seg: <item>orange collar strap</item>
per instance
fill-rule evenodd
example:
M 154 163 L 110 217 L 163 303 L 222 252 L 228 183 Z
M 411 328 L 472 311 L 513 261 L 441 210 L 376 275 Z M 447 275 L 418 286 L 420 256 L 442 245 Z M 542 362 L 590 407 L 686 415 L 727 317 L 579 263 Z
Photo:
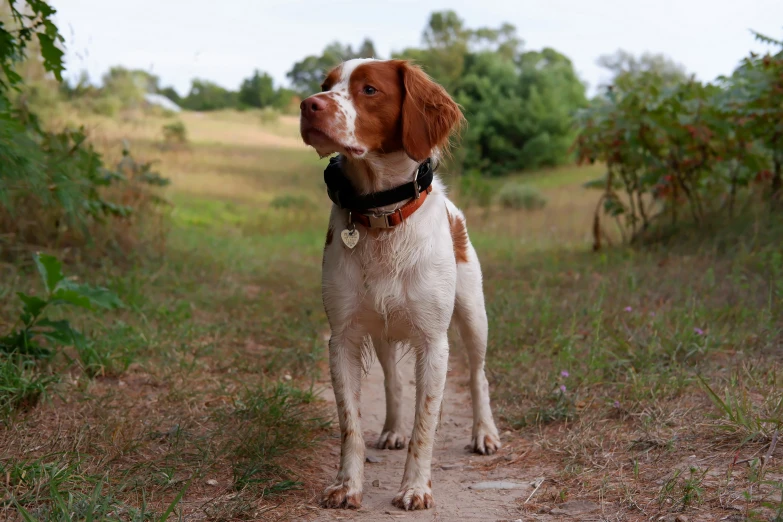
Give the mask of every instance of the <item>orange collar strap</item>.
M 350 219 L 366 228 L 379 229 L 391 229 L 401 224 L 404 220 L 408 218 L 422 206 L 428 195 L 432 190 L 432 184 L 426 190 L 421 192 L 419 197 L 413 199 L 398 209 L 388 214 L 378 216 L 370 214 L 364 214 L 356 212 L 350 212 Z

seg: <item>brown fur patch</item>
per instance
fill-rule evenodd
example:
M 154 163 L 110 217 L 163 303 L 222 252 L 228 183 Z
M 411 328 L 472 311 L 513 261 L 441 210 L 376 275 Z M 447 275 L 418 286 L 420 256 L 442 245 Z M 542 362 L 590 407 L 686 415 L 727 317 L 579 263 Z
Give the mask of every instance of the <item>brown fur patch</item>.
M 400 65 L 404 90 L 404 96 L 402 108 L 402 145 L 409 157 L 422 162 L 431 152 L 433 148 L 439 148 L 446 154 L 450 136 L 463 124 L 464 118 L 460 109 L 443 87 L 435 83 L 421 68 L 401 60 Z
M 339 82 L 341 77 L 342 71 L 342 65 L 338 65 L 329 72 L 325 80 L 321 85 L 323 91 L 327 91 L 331 89 L 335 84 Z
M 356 134 L 361 143 L 367 144 L 371 150 L 379 150 L 387 153 L 403 149 L 401 115 L 404 99 L 404 88 L 400 71 L 401 61 L 377 61 L 359 65 L 351 74 L 349 89 L 357 112 L 356 123 Z M 369 96 L 364 90 L 369 87 L 374 88 L 375 92 Z M 373 173 L 367 172 L 372 177 Z
M 430 480 L 432 479 L 428 480 L 428 487 L 431 488 L 432 486 L 432 480 Z
M 404 60 L 389 60 L 365 63 L 359 66 L 351 73 L 349 89 L 357 111 L 356 132 L 361 142 L 367 144 L 370 150 L 379 150 L 387 154 L 402 149 L 414 160 L 423 161 L 436 146 L 446 153 L 450 136 L 463 124 L 464 118 L 460 109 L 443 87 L 434 82 L 421 68 Z M 371 94 L 366 94 L 368 86 L 376 90 Z M 324 85 L 331 86 L 329 77 Z
M 469 240 L 464 220 L 457 216 L 452 216 L 449 212 L 448 217 L 453 244 L 453 246 L 455 257 L 457 263 L 464 263 L 468 262 L 468 250 Z

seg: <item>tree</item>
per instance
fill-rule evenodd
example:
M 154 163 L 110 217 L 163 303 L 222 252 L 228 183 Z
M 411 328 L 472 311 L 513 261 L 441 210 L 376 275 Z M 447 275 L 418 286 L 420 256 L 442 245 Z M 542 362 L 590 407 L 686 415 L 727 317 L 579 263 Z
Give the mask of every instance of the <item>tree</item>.
M 483 52 L 496 53 L 511 60 L 517 59 L 523 41 L 517 36 L 515 26 L 505 23 L 498 29 L 486 28 L 470 29 L 466 27 L 464 21 L 452 10 L 433 12 L 422 34 L 423 49 L 410 48 L 394 55 L 397 58 L 413 60 L 423 67 L 430 75 L 450 92 L 455 92 L 465 72 L 465 62 L 468 55 Z
M 571 62 L 564 56 L 551 48 L 542 51 L 523 53 L 515 62 L 502 53 L 486 51 L 469 55 L 466 61 L 466 72 L 457 91 L 457 100 L 464 106 L 469 125 L 463 142 L 464 154 L 463 165 L 466 170 L 476 170 L 493 175 L 500 175 L 511 171 L 557 165 L 570 160 L 569 148 L 573 140 L 572 119 L 577 110 L 586 105 L 585 88 L 574 72 Z
M 362 42 L 356 54 L 355 58 L 375 58 L 377 55 L 373 42 L 367 38 Z
M 287 74 L 294 89 L 302 96 L 308 96 L 321 90 L 320 86 L 328 72 L 334 67 L 347 60 L 355 58 L 369 58 L 376 57 L 375 49 L 371 40 L 365 38 L 356 53 L 349 44 L 344 45 L 338 42 L 334 42 L 328 45 L 320 56 L 311 55 L 294 64 L 292 68 Z
M 645 53 L 637 57 L 621 49 L 612 54 L 603 55 L 597 59 L 598 65 L 606 69 L 612 73 L 611 85 L 621 88 L 625 85 L 633 84 L 635 79 L 645 73 L 651 73 L 662 80 L 664 85 L 675 85 L 689 79 L 685 67 L 662 54 Z
M 146 93 L 153 93 L 159 91 L 159 78 L 155 75 L 142 70 L 135 69 L 129 69 L 119 66 L 111 67 L 102 77 L 102 88 L 105 94 L 116 97 L 126 106 L 132 106 L 135 104 L 141 103 Z
M 198 111 L 207 111 L 218 110 L 237 106 L 237 93 L 226 89 L 209 80 L 193 79 L 189 94 L 182 100 L 182 106 L 188 109 Z
M 266 73 L 260 73 L 257 69 L 250 78 L 244 80 L 239 90 L 238 97 L 240 105 L 250 107 L 261 108 L 274 105 L 276 104 L 277 94 L 275 90 L 272 77 Z
M 454 11 L 441 11 L 431 15 L 422 37 L 425 49 L 408 49 L 395 56 L 416 61 L 463 105 L 469 124 L 462 143 L 461 160 L 463 169 L 498 175 L 515 170 L 560 164 L 570 159 L 569 148 L 574 136 L 571 126 L 573 114 L 586 104 L 585 87 L 575 73 L 569 59 L 552 49 L 526 53 L 521 52 L 523 43 L 514 26 L 506 23 L 497 28 L 468 28 Z
M 160 94 L 166 97 L 173 102 L 177 104 L 181 104 L 182 99 L 178 92 L 171 86 L 169 86 L 156 91 Z
M 464 22 L 453 10 L 432 13 L 422 35 L 422 40 L 425 45 L 424 49 L 406 49 L 394 55 L 397 58 L 412 60 L 420 65 L 449 92 L 454 92 L 464 72 L 465 58 L 468 51 L 468 45 L 471 34 L 465 27 Z

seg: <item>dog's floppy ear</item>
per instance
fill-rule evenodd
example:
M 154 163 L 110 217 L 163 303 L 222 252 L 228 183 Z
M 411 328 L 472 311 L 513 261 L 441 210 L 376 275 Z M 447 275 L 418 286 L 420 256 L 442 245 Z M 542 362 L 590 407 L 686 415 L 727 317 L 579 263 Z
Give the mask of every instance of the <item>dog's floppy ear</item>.
M 465 121 L 460 108 L 449 95 L 444 88 L 435 82 L 419 67 L 401 60 L 400 72 L 404 90 L 402 106 L 402 141 L 403 147 L 408 156 L 417 161 L 423 161 L 430 155 L 433 149 L 438 148 L 445 152 L 450 136 Z

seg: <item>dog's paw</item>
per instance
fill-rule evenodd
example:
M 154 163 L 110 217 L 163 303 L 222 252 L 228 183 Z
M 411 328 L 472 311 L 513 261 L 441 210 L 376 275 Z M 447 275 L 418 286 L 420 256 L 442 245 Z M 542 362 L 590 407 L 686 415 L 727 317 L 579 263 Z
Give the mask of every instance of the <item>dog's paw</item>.
M 321 499 L 321 504 L 323 508 L 346 509 L 360 509 L 362 501 L 362 494 L 361 490 L 355 489 L 344 483 L 340 482 L 326 488 L 323 493 Z
M 389 430 L 387 431 L 383 431 L 380 436 L 376 445 L 377 449 L 403 449 L 406 445 L 406 436 L 395 430 Z
M 483 455 L 491 455 L 497 452 L 501 445 L 499 437 L 496 428 L 491 429 L 487 429 L 482 426 L 475 430 L 471 445 L 473 452 Z
M 407 511 L 427 509 L 434 507 L 434 503 L 431 486 L 413 486 L 409 487 L 403 486 L 391 502 L 394 506 Z

